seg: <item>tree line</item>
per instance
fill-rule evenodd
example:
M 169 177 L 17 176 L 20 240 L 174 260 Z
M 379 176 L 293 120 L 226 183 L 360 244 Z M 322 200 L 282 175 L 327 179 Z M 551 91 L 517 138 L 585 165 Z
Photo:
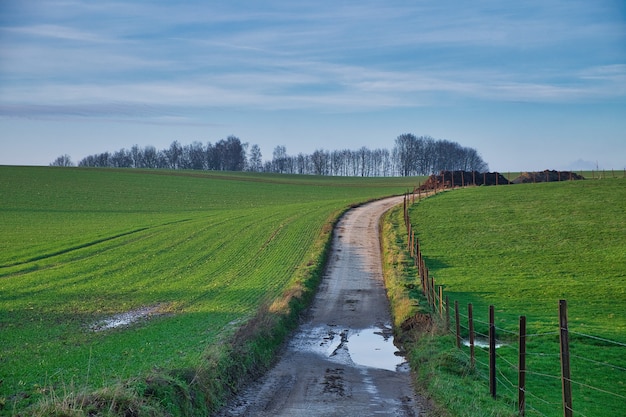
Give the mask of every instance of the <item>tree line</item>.
M 393 150 L 380 148 L 372 150 L 362 147 L 356 150 L 347 149 L 330 151 L 319 149 L 310 154 L 288 155 L 286 147 L 282 145 L 276 146 L 273 151 L 271 160 L 264 161 L 259 145 L 244 143 L 234 135 L 214 143 L 203 144 L 197 141 L 187 145 L 182 145 L 176 140 L 169 147 L 158 151 L 154 146 L 140 147 L 136 145 L 128 149 L 89 155 L 78 162 L 79 167 L 98 167 L 232 171 L 241 171 L 340 176 L 359 176 L 368 177 L 429 175 L 443 170 L 454 171 L 473 171 L 484 172 L 488 170 L 488 166 L 476 150 L 448 140 L 440 140 L 427 136 L 418 136 L 408 133 L 397 136 Z M 68 155 L 62 155 L 49 165 L 55 166 L 75 166 Z

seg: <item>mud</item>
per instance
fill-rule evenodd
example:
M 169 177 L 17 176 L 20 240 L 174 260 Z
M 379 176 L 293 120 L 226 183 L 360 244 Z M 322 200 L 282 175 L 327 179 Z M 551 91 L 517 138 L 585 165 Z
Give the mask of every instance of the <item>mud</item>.
M 379 217 L 391 207 L 402 202 L 400 197 L 371 203 L 351 210 L 339 221 L 333 237 L 333 252 L 325 275 L 307 318 L 284 349 L 276 365 L 259 381 L 249 386 L 222 411 L 218 416 L 343 416 L 420 416 L 425 410 L 425 402 L 416 396 L 408 366 L 402 354 L 394 344 L 389 307 L 383 283 L 378 228 Z

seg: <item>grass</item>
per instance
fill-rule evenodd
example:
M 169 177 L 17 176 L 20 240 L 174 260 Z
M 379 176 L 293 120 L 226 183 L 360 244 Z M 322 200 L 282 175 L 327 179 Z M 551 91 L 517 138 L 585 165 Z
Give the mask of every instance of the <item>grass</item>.
M 417 270 L 406 248 L 407 234 L 403 218 L 402 207 L 396 207 L 383 216 L 382 225 L 383 268 L 386 286 L 396 330 L 396 340 L 401 341 L 407 350 L 407 357 L 412 367 L 416 389 L 423 398 L 430 400 L 429 417 L 512 417 L 517 415 L 512 405 L 504 401 L 493 401 L 488 388 L 475 369 L 471 369 L 468 357 L 456 348 L 452 336 L 445 333 L 442 323 L 438 323 L 436 315 L 432 315 L 428 303 L 419 286 L 419 280 L 416 280 Z
M 201 409 L 219 404 L 220 398 L 207 397 L 218 391 L 225 395 L 238 384 L 235 376 L 255 367 L 255 363 L 237 363 L 233 358 L 267 361 L 290 325 L 281 318 L 286 314 L 293 323 L 293 306 L 302 304 L 320 274 L 333 222 L 348 207 L 371 199 L 404 192 L 419 181 L 413 178 L 342 178 L 231 173 L 27 167 L 0 167 L 0 327 L 2 334 L 0 353 L 0 415 L 16 415 L 36 404 L 41 415 L 53 415 L 60 406 L 66 413 L 85 414 L 88 407 L 104 401 L 112 415 L 124 414 L 123 407 L 144 410 L 142 415 L 177 415 L 185 410 Z M 93 326 L 109 317 L 146 307 L 154 309 L 154 315 L 131 326 L 96 332 Z
M 517 325 L 520 314 L 528 318 L 528 338 L 527 415 L 557 416 L 562 414 L 558 336 L 558 299 L 567 299 L 572 359 L 573 405 L 575 412 L 585 416 L 612 416 L 621 413 L 626 392 L 624 382 L 626 331 L 626 317 L 623 313 L 626 301 L 626 217 L 623 212 L 626 199 L 626 179 L 608 178 L 603 180 L 472 188 L 450 191 L 422 201 L 411 207 L 410 216 L 420 242 L 425 261 L 437 285 L 443 285 L 445 294 L 460 303 L 463 326 L 466 335 L 466 305 L 472 302 L 478 333 L 487 334 L 488 306 L 495 305 L 498 336 L 506 345 L 498 350 L 499 375 L 498 391 L 503 400 L 514 403 L 516 398 Z M 485 351 L 478 348 L 476 376 L 484 379 L 488 373 L 482 365 L 488 362 Z

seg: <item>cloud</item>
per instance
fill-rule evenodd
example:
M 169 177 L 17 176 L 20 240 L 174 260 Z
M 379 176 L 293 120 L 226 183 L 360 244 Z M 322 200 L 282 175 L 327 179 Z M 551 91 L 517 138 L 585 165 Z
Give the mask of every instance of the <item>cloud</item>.
M 23 26 L 9 27 L 3 28 L 3 31 L 15 34 L 19 34 L 31 36 L 39 38 L 50 39 L 58 39 L 82 42 L 97 43 L 108 41 L 107 39 L 97 34 L 65 26 L 50 24 L 38 24 L 40 25 Z
M 547 102 L 552 103 L 619 98 L 626 96 L 626 63 L 594 57 L 593 41 L 609 39 L 609 44 L 620 39 L 619 23 L 585 24 L 585 2 L 553 1 L 503 5 L 496 1 L 479 1 L 470 8 L 451 7 L 450 2 L 408 4 L 404 2 L 310 3 L 274 1 L 262 3 L 138 3 L 58 1 L 40 9 L 14 11 L 0 29 L 0 112 L 7 117 L 47 117 L 126 117 L 139 120 L 171 117 L 170 112 L 196 114 L 204 108 L 221 108 L 266 110 L 299 108 L 320 111 L 355 111 L 437 105 L 468 100 Z M 564 60 L 548 59 L 553 53 Z

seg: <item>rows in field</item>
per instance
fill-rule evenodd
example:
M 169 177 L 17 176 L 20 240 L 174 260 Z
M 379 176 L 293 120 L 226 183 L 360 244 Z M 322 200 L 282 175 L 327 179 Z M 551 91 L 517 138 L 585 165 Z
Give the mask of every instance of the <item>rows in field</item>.
M 2 334 L 0 400 L 17 398 L 21 406 L 36 398 L 45 386 L 64 387 L 102 386 L 111 381 L 144 375 L 154 367 L 170 369 L 198 365 L 198 358 L 232 327 L 254 313 L 263 302 L 282 293 L 292 280 L 304 278 L 315 256 L 313 249 L 327 220 L 351 204 L 401 192 L 415 185 L 412 179 L 347 179 L 296 176 L 125 170 L 92 170 L 39 167 L 0 167 L 0 291 L 0 330 Z M 93 324 L 142 307 L 155 308 L 159 313 L 130 327 L 93 332 Z
M 285 207 L 274 212 L 265 210 L 234 210 L 151 228 L 39 260 L 42 264 L 39 269 L 10 274 L 2 279 L 3 296 L 0 317 L 4 341 L 2 359 L 11 371 L 5 377 L 5 386 L 34 386 L 57 381 L 85 383 L 87 367 L 102 383 L 113 375 L 118 378 L 157 366 L 193 363 L 211 341 L 231 322 L 252 313 L 262 298 L 279 295 L 301 265 L 329 212 L 324 209 Z M 128 331 L 91 332 L 88 327 L 99 319 L 143 306 L 165 305 L 167 314 Z

